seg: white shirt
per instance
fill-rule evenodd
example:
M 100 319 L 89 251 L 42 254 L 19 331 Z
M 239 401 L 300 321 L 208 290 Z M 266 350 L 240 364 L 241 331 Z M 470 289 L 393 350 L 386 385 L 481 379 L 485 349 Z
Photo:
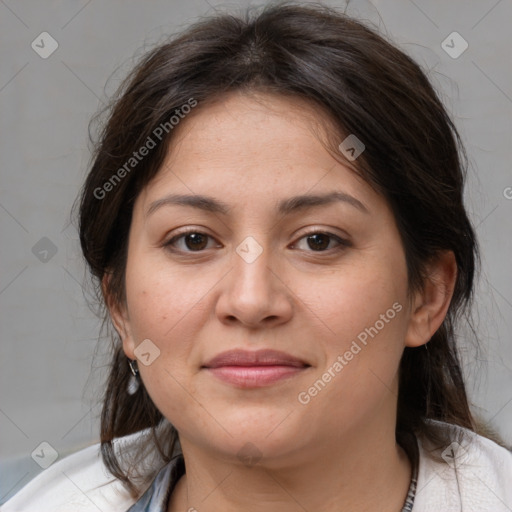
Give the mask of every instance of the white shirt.
M 488 439 L 456 426 L 435 422 L 450 432 L 451 439 L 456 439 L 457 432 L 463 434 L 462 444 L 454 443 L 443 450 L 437 450 L 436 454 L 444 457 L 439 461 L 432 460 L 427 453 L 428 447 L 418 439 L 419 453 L 419 465 L 417 486 L 413 512 L 512 512 L 512 453 Z M 95 444 L 55 463 L 36 477 L 0 508 L 1 512 L 99 512 L 120 512 L 128 510 L 137 500 L 131 497 L 118 480 L 108 473 L 101 459 L 99 444 Z M 136 447 L 141 435 L 146 435 L 148 431 L 134 434 L 115 441 L 115 449 L 123 451 Z M 145 488 L 149 487 L 152 482 L 147 482 Z M 158 470 L 162 463 L 154 468 Z

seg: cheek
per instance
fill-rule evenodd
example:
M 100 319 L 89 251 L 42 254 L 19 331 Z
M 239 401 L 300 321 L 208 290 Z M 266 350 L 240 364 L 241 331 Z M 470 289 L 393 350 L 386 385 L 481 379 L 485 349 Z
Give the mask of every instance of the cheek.
M 148 366 L 139 363 L 139 369 L 144 385 L 156 406 L 167 418 L 172 418 L 176 428 L 186 428 L 181 423 L 183 408 L 190 405 L 191 396 L 196 394 L 195 381 L 190 378 L 194 359 L 193 353 L 205 321 L 203 297 L 209 288 L 209 279 L 191 278 L 181 273 L 170 273 L 168 269 L 153 265 L 149 267 L 127 268 L 127 292 L 131 331 L 136 347 L 142 340 L 149 339 L 158 349 L 160 355 Z
M 152 337 L 159 341 L 164 343 L 168 337 L 172 338 L 173 334 L 195 309 L 201 309 L 201 300 L 204 296 L 206 291 L 211 287 L 208 275 L 198 276 L 196 272 L 193 278 L 190 272 L 173 270 L 170 265 L 150 260 L 144 261 L 140 260 L 140 265 L 134 257 L 133 262 L 127 266 L 126 283 L 129 315 L 133 333 L 136 340 Z
M 358 279 L 345 279 L 319 286 L 316 293 L 309 298 L 309 306 L 325 327 L 320 333 L 309 330 L 311 336 L 315 335 L 319 352 L 323 352 L 322 363 L 307 384 L 301 390 L 301 403 L 309 401 L 304 411 L 318 418 L 330 416 L 341 426 L 348 426 L 353 422 L 358 423 L 375 412 L 383 402 L 394 398 L 396 391 L 396 377 L 403 349 L 408 320 L 406 304 L 406 286 L 397 286 L 394 281 L 361 275 Z
M 181 385 L 186 387 L 188 392 L 194 393 L 194 383 L 190 381 L 195 365 L 199 365 L 198 340 L 204 337 L 207 322 L 212 319 L 212 307 L 211 294 L 219 280 L 219 276 L 207 271 L 198 272 L 191 266 L 185 268 L 173 269 L 164 258 L 133 258 L 127 263 L 126 284 L 131 331 L 135 347 L 144 340 L 149 339 L 158 349 L 158 358 L 149 366 L 139 365 L 140 372 L 148 391 L 156 403 L 177 404 L 178 408 L 182 403 L 180 397 L 183 391 Z
M 297 282 L 295 290 L 296 294 L 323 326 L 331 339 L 339 339 L 345 343 L 355 337 L 366 328 L 373 326 L 377 321 L 380 328 L 385 321 L 385 328 L 380 330 L 389 332 L 392 327 L 396 334 L 404 331 L 403 327 L 405 306 L 407 295 L 407 275 L 400 267 L 396 270 L 380 261 L 354 265 L 314 280 L 314 285 L 309 277 Z M 401 309 L 402 314 L 397 314 L 397 309 Z
M 392 258 L 369 258 L 315 282 L 314 293 L 305 293 L 312 289 L 305 280 L 297 294 L 314 314 L 310 317 L 319 327 L 315 342 L 323 354 L 322 363 L 311 382 L 311 386 L 319 379 L 318 387 L 322 389 L 325 382 L 325 393 L 315 401 L 314 409 L 322 410 L 326 407 L 331 410 L 331 403 L 342 404 L 353 414 L 361 408 L 361 404 L 368 404 L 368 410 L 376 406 L 395 386 L 394 381 L 404 347 L 404 341 L 408 323 L 407 296 L 407 279 L 405 264 L 400 261 L 400 254 L 395 252 L 395 267 L 391 263 Z M 332 413 L 340 416 L 340 422 L 345 413 L 340 411 Z M 310 335 L 316 334 L 309 328 Z M 312 393 L 316 393 L 316 389 L 311 389 Z

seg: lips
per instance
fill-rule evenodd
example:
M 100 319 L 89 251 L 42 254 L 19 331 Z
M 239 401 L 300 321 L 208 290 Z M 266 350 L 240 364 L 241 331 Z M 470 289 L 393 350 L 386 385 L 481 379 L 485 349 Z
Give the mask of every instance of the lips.
M 203 367 L 208 368 L 217 368 L 227 366 L 231 367 L 236 366 L 254 367 L 259 366 L 287 366 L 299 368 L 301 367 L 310 366 L 305 362 L 298 358 L 284 352 L 272 350 L 246 351 L 245 350 L 231 350 L 220 354 L 208 361 Z
M 298 375 L 312 366 L 296 357 L 281 351 L 269 350 L 250 351 L 242 350 L 232 350 L 219 354 L 207 362 L 202 368 L 222 382 L 238 388 L 259 388 L 271 385 Z

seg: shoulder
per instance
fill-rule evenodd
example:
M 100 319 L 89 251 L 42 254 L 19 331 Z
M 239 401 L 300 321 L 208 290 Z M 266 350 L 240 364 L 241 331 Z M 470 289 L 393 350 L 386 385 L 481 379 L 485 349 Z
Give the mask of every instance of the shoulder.
M 512 511 L 512 452 L 488 439 L 462 427 L 440 422 L 434 422 L 447 433 L 451 442 L 445 446 L 433 448 L 419 438 L 420 459 L 414 511 L 425 512 L 442 510 L 446 512 L 458 511 L 462 509 L 473 510 L 493 510 L 493 512 Z
M 0 507 L 1 512 L 70 512 L 83 512 L 96 511 L 109 512 L 127 510 L 135 501 L 120 481 L 110 474 L 103 463 L 100 451 L 100 444 L 98 443 L 68 456 L 52 465 L 33 479 L 12 498 Z M 114 442 L 115 450 L 128 450 L 135 449 L 145 431 L 118 439 Z

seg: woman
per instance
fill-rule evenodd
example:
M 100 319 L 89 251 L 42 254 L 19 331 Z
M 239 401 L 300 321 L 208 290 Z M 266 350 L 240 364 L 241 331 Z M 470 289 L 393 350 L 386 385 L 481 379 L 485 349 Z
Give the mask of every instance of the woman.
M 463 204 L 464 169 L 457 132 L 423 72 L 410 58 L 356 21 L 327 8 L 283 4 L 246 19 L 223 16 L 201 22 L 148 54 L 131 74 L 114 101 L 80 199 L 80 237 L 85 258 L 99 286 L 116 335 L 101 424 L 101 459 L 96 445 L 53 465 L 5 506 L 4 510 L 257 511 L 340 511 L 512 510 L 512 453 L 481 434 L 469 408 L 453 333 L 471 298 L 477 253 L 475 237 Z

